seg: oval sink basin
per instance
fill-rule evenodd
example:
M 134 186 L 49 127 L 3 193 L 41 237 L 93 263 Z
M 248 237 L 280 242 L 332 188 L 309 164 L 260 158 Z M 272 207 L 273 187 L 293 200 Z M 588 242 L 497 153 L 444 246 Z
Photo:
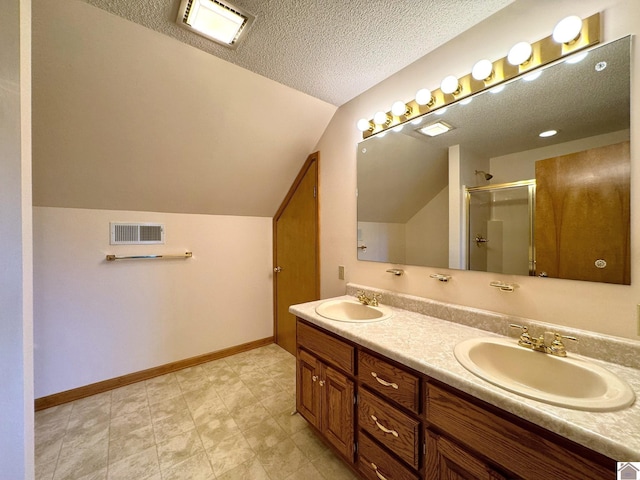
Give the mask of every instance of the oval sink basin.
M 316 313 L 326 318 L 333 320 L 347 322 L 372 322 L 384 320 L 390 318 L 393 313 L 389 308 L 381 305 L 377 306 L 364 305 L 355 300 L 339 299 L 324 302 L 316 307 Z
M 575 409 L 591 411 L 608 411 L 620 409 L 631 405 L 635 399 L 635 394 L 627 383 L 611 372 L 599 366 L 575 357 L 560 357 L 535 351 L 519 346 L 516 340 L 493 338 L 480 338 L 460 342 L 454 349 L 455 358 L 467 369 L 474 374 L 493 384 L 510 391 L 533 399 L 551 404 Z

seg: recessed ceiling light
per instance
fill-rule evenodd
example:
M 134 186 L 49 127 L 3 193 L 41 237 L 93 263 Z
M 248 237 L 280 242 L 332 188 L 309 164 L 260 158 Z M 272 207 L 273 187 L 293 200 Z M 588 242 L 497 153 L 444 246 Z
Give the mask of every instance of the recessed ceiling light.
M 182 26 L 198 34 L 228 47 L 235 48 L 241 34 L 255 20 L 253 16 L 228 3 L 215 0 L 182 0 L 178 13 L 177 23 Z
M 453 129 L 453 127 L 443 122 L 437 122 L 432 124 L 431 124 L 421 128 L 418 131 L 423 134 L 429 136 L 433 137 L 447 132 Z
M 550 137 L 555 135 L 558 133 L 557 130 L 549 130 L 540 133 L 539 136 L 543 138 Z

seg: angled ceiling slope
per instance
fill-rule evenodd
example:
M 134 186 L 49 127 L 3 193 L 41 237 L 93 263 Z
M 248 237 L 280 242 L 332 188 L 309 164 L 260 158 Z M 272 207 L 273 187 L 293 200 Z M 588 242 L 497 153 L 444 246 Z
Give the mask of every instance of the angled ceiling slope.
M 254 15 L 256 19 L 236 48 L 229 49 L 178 26 L 176 20 L 180 0 L 83 0 L 88 3 L 185 43 L 256 73 L 334 105 L 340 106 L 509 4 L 514 0 L 375 0 L 231 0 L 232 4 Z

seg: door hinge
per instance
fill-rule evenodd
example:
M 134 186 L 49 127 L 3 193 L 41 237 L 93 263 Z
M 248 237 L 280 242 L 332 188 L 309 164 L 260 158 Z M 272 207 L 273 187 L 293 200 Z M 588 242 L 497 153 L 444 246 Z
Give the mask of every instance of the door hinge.
M 313 197 L 316 198 L 317 198 L 317 186 L 314 186 L 313 193 Z
M 353 452 L 354 454 L 357 453 L 358 449 L 358 445 L 357 442 L 354 442 L 353 447 Z
M 359 395 L 355 394 L 354 395 L 353 401 L 354 405 L 357 405 L 358 403 L 358 396 Z

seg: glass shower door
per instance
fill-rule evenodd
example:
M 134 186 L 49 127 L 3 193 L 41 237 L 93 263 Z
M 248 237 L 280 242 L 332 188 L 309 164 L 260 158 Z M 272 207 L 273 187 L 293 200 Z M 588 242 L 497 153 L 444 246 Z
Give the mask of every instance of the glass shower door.
M 533 237 L 535 197 L 535 180 L 505 184 L 467 188 L 467 269 L 508 274 L 535 275 L 535 255 Z

